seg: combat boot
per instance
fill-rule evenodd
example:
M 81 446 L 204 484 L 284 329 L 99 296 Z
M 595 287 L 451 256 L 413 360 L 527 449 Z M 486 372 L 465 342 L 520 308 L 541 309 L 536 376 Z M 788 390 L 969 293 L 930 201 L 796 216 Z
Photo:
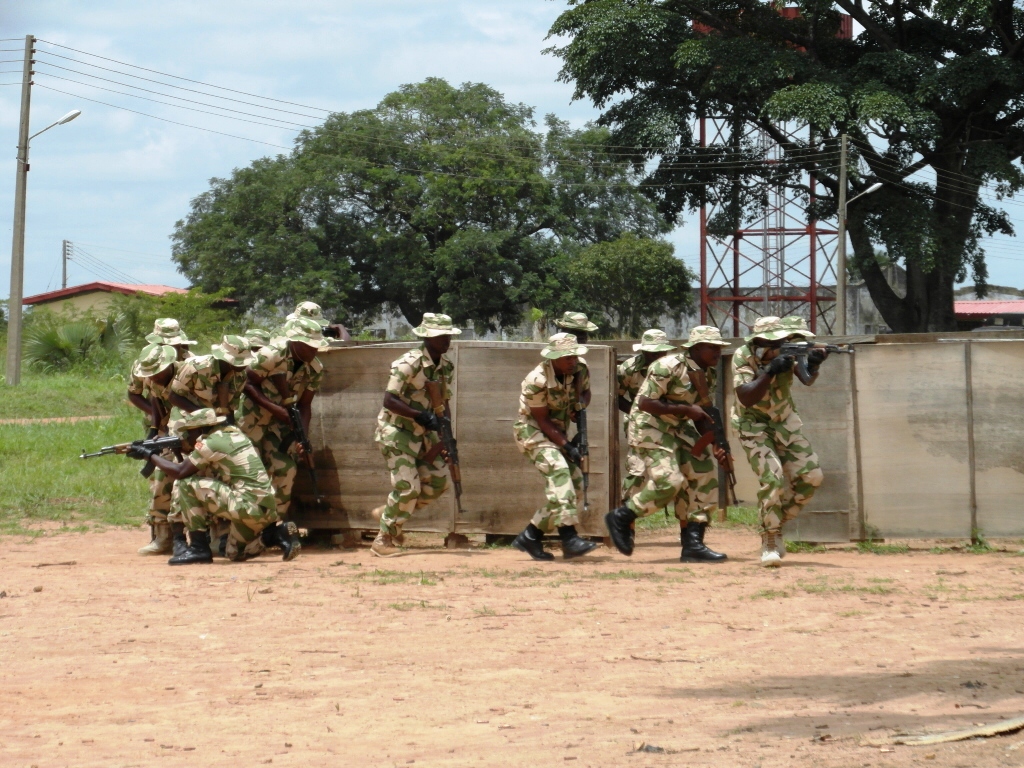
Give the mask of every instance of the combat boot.
M 190 544 L 186 550 L 180 555 L 173 557 L 168 561 L 170 565 L 180 565 L 198 563 L 212 563 L 213 559 L 213 554 L 210 547 L 209 531 L 192 531 L 190 534 Z
M 512 546 L 516 549 L 530 555 L 532 559 L 542 561 L 551 561 L 555 558 L 553 554 L 544 550 L 543 545 L 543 533 L 532 522 L 512 541 Z
M 400 547 L 404 546 L 405 542 L 404 532 L 402 531 L 401 526 L 396 525 L 397 533 L 392 535 L 393 542 Z M 382 515 L 386 507 L 382 505 L 371 510 L 371 516 L 379 523 Z
M 172 555 L 176 557 L 184 553 L 188 547 L 188 543 L 185 532 L 185 528 L 183 523 L 174 523 L 170 525 L 172 536 Z
M 138 554 L 143 555 L 157 555 L 170 553 L 172 550 L 172 545 L 170 525 L 165 522 L 155 522 L 152 526 L 153 536 L 151 542 L 138 550 Z
M 782 534 L 772 531 L 766 531 L 762 533 L 762 545 L 760 562 L 762 567 L 779 567 L 782 563 L 776 547 L 776 537 Z
M 381 557 L 391 557 L 400 556 L 402 553 L 401 549 L 395 545 L 392 535 L 382 531 L 378 533 L 371 546 L 371 553 L 376 556 Z
M 618 551 L 624 555 L 629 556 L 633 555 L 635 534 L 634 525 L 637 516 L 628 506 L 624 505 L 609 512 L 605 517 L 605 522 L 613 543 Z
M 727 560 L 727 555 L 713 551 L 704 544 L 703 539 L 707 524 L 695 521 L 689 521 L 686 525 L 680 561 L 686 563 L 709 562 L 722 562 Z
M 563 557 L 567 560 L 582 556 L 587 554 L 597 547 L 597 543 L 584 540 L 578 534 L 574 526 L 559 526 L 558 533 L 562 543 Z
M 776 551 L 781 559 L 785 557 L 787 552 L 784 537 L 780 529 L 780 532 L 776 534 L 775 540 L 776 546 Z

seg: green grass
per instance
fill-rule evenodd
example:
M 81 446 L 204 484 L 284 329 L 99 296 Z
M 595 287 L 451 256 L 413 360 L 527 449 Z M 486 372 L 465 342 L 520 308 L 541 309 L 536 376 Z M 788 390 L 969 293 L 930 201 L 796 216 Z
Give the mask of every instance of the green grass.
M 909 552 L 909 546 L 905 544 L 887 544 L 870 541 L 857 542 L 857 550 L 861 553 L 867 553 L 880 555 L 903 554 Z
M 109 380 L 70 374 L 44 376 L 25 371 L 21 385 L 14 387 L 4 385 L 0 399 L 0 420 L 19 418 L 42 418 L 105 415 L 112 415 L 124 404 L 126 396 L 126 382 L 119 378 Z M 135 433 L 140 431 L 141 418 L 136 418 Z
M 817 545 L 810 542 L 796 541 L 786 541 L 785 544 L 787 553 L 820 553 L 827 552 L 827 548 L 821 545 Z
M 735 525 L 748 526 L 754 528 L 758 527 L 760 523 L 758 511 L 756 507 L 728 507 L 727 512 L 726 523 Z
M 790 593 L 784 590 L 762 589 L 753 594 L 749 599 L 765 599 L 770 600 L 778 598 L 786 598 L 790 597 Z

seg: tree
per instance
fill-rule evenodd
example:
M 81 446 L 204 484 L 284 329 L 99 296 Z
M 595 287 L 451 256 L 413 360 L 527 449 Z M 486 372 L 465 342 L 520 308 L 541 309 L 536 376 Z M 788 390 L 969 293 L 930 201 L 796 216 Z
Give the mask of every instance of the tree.
M 617 337 L 638 338 L 646 328 L 656 325 L 661 317 L 667 315 L 679 318 L 693 307 L 690 290 L 690 282 L 694 276 L 681 261 L 674 257 L 671 244 L 626 233 L 613 241 L 593 244 L 583 249 L 578 256 L 566 262 L 566 279 L 581 300 L 580 305 L 593 313 L 594 308 L 606 316 L 610 332 Z
M 722 232 L 735 229 L 743 215 L 761 205 L 769 183 L 801 189 L 797 171 L 808 170 L 818 183 L 818 197 L 807 205 L 819 218 L 837 213 L 839 136 L 847 134 L 852 138 L 851 195 L 880 180 L 885 187 L 849 206 L 848 229 L 854 248 L 852 264 L 863 276 L 872 297 L 889 326 L 901 332 L 954 330 L 953 286 L 971 274 L 983 295 L 987 272 L 979 239 L 997 232 L 1013 234 L 1007 216 L 987 201 L 1016 193 L 1024 181 L 1018 162 L 1024 149 L 1024 10 L 1012 0 L 892 0 L 803 0 L 796 11 L 753 0 L 596 0 L 575 3 L 554 23 L 551 34 L 569 37 L 567 44 L 550 49 L 564 61 L 561 79 L 576 83 L 576 98 L 590 97 L 604 112 L 599 122 L 613 128 L 613 142 L 634 147 L 635 163 L 654 165 L 646 181 L 669 222 L 713 196 L 726 203 L 727 215 L 713 224 Z M 756 125 L 785 147 L 785 161 L 767 165 L 757 147 L 738 141 L 729 152 L 701 150 L 692 125 L 700 115 L 727 117 L 739 125 Z M 894 293 L 873 255 L 878 246 L 907 269 L 906 298 Z M 807 141 L 792 141 L 778 129 L 779 121 L 800 121 L 810 127 Z M 850 14 L 861 30 L 852 40 L 840 38 L 840 12 Z M 858 158 L 867 165 L 864 174 L 857 171 Z
M 627 231 L 650 237 L 667 231 L 667 224 L 636 186 L 637 172 L 607 149 L 609 130 L 592 125 L 577 131 L 550 115 L 543 134 L 536 131 L 531 107 L 510 103 L 485 84 L 465 84 L 457 88 L 440 79 L 429 79 L 387 95 L 375 109 L 331 115 L 321 127 L 301 133 L 291 154 L 257 162 L 225 179 L 213 179 L 210 190 L 194 199 L 188 217 L 176 225 L 173 254 L 182 272 L 207 293 L 231 287 L 245 309 L 262 302 L 286 307 L 302 297 L 319 301 L 335 317 L 355 325 L 388 309 L 397 309 L 414 326 L 426 311 L 449 313 L 459 323 L 473 322 L 479 327 L 517 326 L 524 307 L 539 297 L 564 291 L 557 274 L 561 258 L 585 245 L 615 238 Z

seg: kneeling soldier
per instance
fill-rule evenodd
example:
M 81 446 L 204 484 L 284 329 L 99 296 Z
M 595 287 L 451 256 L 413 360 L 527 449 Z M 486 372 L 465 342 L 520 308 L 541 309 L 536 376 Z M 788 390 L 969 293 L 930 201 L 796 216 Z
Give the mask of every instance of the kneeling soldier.
M 569 442 L 566 432 L 579 398 L 577 383 L 579 357 L 587 353 L 587 348 L 578 344 L 576 337 L 569 333 L 559 333 L 549 338 L 549 343 L 541 353 L 545 360 L 529 373 L 522 384 L 518 419 L 512 427 L 517 446 L 541 473 L 545 480 L 547 504 L 538 510 L 525 530 L 516 537 L 512 545 L 537 560 L 552 560 L 554 556 L 543 549 L 542 536 L 557 528 L 561 540 L 565 559 L 582 556 L 593 550 L 597 545 L 579 538 L 575 526 L 578 521 L 577 500 L 582 490 L 581 456 L 576 446 Z
M 155 455 L 146 448 L 134 448 L 127 454 L 131 457 L 150 461 L 175 480 L 172 495 L 172 512 L 182 516 L 190 535 L 190 543 L 186 551 L 169 559 L 171 565 L 213 562 L 209 530 L 213 518 L 222 518 L 230 524 L 223 553 L 230 559 L 240 561 L 259 554 L 269 545 L 282 546 L 285 561 L 291 559 L 299 552 L 291 541 L 281 539 L 275 509 L 273 488 L 259 455 L 251 441 L 236 426 L 230 426 L 210 408 L 201 408 L 183 416 L 179 430 L 183 449 L 191 452 L 180 464 Z
M 404 537 L 402 526 L 414 513 L 442 495 L 449 484 L 445 461 L 441 454 L 440 425 L 427 386 L 432 384 L 439 389 L 445 412 L 450 416 L 448 406 L 454 375 L 454 365 L 446 355 L 453 335 L 461 334 L 448 315 L 425 313 L 420 326 L 413 331 L 424 343 L 393 362 L 374 436 L 387 463 L 393 489 L 383 507 L 376 508 L 373 513 L 379 520 L 379 531 L 371 547 L 372 554 L 382 557 L 399 556 Z

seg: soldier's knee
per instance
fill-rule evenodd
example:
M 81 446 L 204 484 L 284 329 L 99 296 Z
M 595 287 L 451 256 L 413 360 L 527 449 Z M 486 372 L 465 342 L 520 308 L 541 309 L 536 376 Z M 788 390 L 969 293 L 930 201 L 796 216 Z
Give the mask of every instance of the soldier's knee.
M 805 473 L 800 476 L 800 480 L 805 484 L 817 489 L 822 485 L 824 478 L 824 474 L 820 467 L 816 467 Z

